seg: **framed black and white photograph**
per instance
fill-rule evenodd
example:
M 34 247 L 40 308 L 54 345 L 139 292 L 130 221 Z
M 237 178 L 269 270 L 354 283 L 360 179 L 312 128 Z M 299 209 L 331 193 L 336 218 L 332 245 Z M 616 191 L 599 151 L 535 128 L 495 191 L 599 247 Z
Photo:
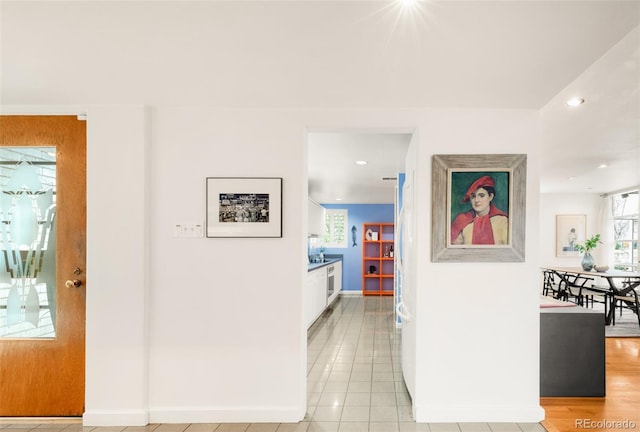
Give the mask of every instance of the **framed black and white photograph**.
M 556 215 L 556 257 L 579 257 L 579 251 L 575 246 L 579 244 L 584 244 L 586 237 L 586 215 L 581 214 L 565 215 Z
M 526 155 L 518 154 L 508 155 L 433 155 L 432 164 L 432 262 L 515 262 L 524 261 L 525 239 Z
M 206 184 L 207 213 L 206 218 L 206 236 L 211 238 L 220 237 L 282 237 L 282 178 L 252 178 L 230 177 L 207 177 Z

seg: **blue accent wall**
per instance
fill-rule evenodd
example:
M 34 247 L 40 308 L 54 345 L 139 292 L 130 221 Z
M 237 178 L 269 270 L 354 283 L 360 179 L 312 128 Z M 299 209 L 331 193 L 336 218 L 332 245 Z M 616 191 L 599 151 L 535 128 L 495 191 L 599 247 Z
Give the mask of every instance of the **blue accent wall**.
M 349 239 L 347 248 L 326 248 L 325 254 L 343 254 L 343 290 L 348 291 L 361 291 L 362 287 L 362 240 L 364 237 L 362 230 L 363 223 L 376 222 L 394 222 L 394 204 L 320 204 L 327 209 L 347 209 L 348 213 L 348 221 Z M 352 229 L 355 225 L 356 231 L 356 246 L 353 246 Z

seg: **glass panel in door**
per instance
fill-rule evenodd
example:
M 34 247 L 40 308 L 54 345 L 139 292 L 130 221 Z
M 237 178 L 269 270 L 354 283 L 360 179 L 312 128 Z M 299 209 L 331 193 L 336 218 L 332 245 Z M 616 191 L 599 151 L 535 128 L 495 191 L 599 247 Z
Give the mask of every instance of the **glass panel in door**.
M 56 147 L 0 147 L 0 338 L 56 338 L 55 244 L 56 184 Z

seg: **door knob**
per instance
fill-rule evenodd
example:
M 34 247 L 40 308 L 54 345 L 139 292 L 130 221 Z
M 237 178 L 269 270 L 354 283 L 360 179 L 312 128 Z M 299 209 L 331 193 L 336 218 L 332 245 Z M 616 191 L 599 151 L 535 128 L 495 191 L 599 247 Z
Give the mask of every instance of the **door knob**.
M 82 282 L 80 280 L 76 279 L 72 280 L 68 280 L 65 282 L 65 286 L 68 288 L 76 287 L 76 288 L 81 286 L 82 284 Z

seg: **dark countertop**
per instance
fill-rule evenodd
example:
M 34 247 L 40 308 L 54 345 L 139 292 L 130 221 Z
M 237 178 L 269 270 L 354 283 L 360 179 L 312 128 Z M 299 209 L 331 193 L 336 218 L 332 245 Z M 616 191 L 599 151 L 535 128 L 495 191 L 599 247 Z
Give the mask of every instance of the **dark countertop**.
M 308 271 L 312 271 L 329 265 L 336 262 L 341 261 L 342 261 L 342 258 L 336 258 L 328 257 L 330 258 L 325 258 L 325 261 L 321 263 L 312 263 L 308 264 Z

